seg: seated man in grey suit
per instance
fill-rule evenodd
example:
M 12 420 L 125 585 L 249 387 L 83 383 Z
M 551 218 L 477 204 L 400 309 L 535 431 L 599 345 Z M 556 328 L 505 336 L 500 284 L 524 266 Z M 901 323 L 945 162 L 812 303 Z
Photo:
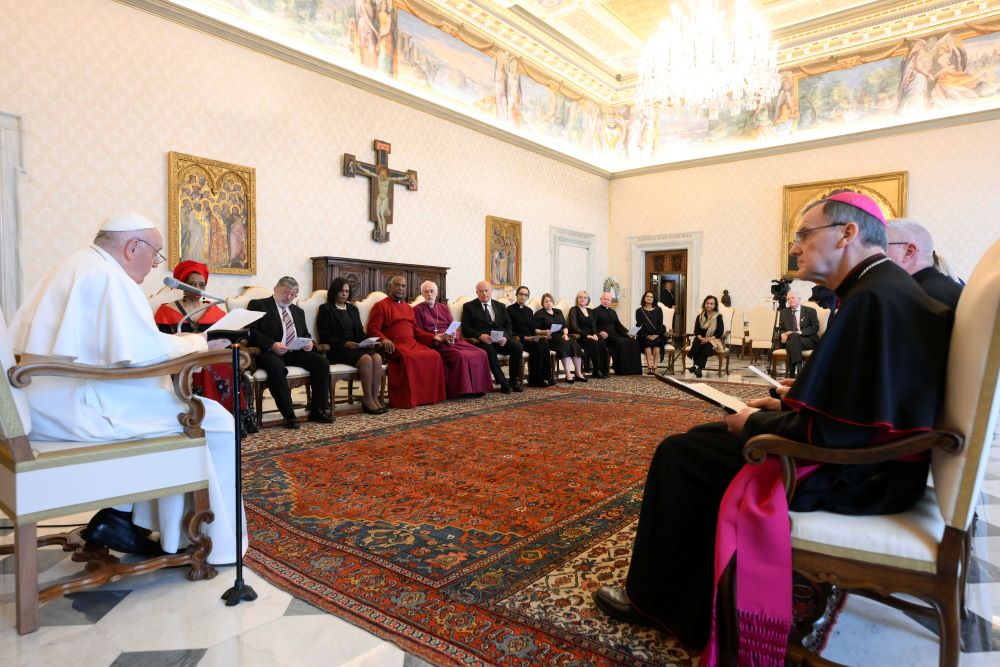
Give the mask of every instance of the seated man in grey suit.
M 780 343 L 787 351 L 787 376 L 795 379 L 802 363 L 802 351 L 814 349 L 818 343 L 819 337 L 819 322 L 817 313 L 814 308 L 800 304 L 800 298 L 795 292 L 789 292 L 787 296 L 787 308 L 780 311 L 779 321 Z
M 495 380 L 503 393 L 522 392 L 521 381 L 523 367 L 522 344 L 512 338 L 511 324 L 506 307 L 503 303 L 492 299 L 492 286 L 488 281 L 482 281 L 476 284 L 477 299 L 464 303 L 461 324 L 462 336 L 474 340 L 474 344 L 486 351 L 491 371 Z M 504 376 L 497 357 L 497 353 L 509 355 L 509 382 Z M 491 331 L 502 331 L 501 339 L 494 341 L 491 337 Z
M 256 359 L 257 366 L 266 371 L 268 388 L 284 420 L 285 428 L 298 429 L 290 392 L 287 382 L 287 366 L 298 366 L 310 372 L 311 400 L 309 408 L 309 422 L 332 423 L 334 419 L 327 410 L 330 378 L 329 373 L 330 365 L 326 357 L 314 350 L 311 336 L 306 324 L 304 311 L 292 302 L 299 292 L 297 280 L 286 275 L 275 284 L 273 297 L 251 300 L 247 310 L 262 312 L 266 314 L 250 325 L 250 343 L 261 350 Z M 290 349 L 297 337 L 311 339 L 300 349 Z

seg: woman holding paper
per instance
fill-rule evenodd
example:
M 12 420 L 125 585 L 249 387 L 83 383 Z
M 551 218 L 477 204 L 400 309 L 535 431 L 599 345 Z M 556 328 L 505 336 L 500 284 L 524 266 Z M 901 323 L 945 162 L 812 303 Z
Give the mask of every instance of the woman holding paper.
M 636 311 L 635 322 L 640 328 L 637 336 L 646 361 L 648 375 L 654 375 L 657 363 L 657 349 L 661 355 L 666 343 L 666 331 L 663 321 L 663 312 L 657 304 L 655 294 L 651 291 L 647 291 L 642 295 L 641 305 Z
M 317 320 L 317 326 L 320 342 L 330 346 L 327 356 L 331 364 L 344 364 L 357 367 L 363 393 L 362 411 L 369 414 L 382 414 L 388 410 L 377 400 L 382 379 L 383 365 L 379 347 L 374 345 L 362 347 L 366 339 L 358 308 L 350 302 L 350 286 L 344 278 L 338 276 L 332 282 L 328 291 L 328 302 L 320 305 Z
M 182 298 L 173 302 L 160 305 L 154 315 L 154 321 L 161 332 L 169 334 L 180 333 L 200 333 L 224 317 L 226 313 L 216 305 L 203 302 L 199 295 L 183 292 Z M 233 402 L 232 369 L 230 364 L 214 364 L 203 367 L 191 377 L 195 394 L 217 401 L 232 413 Z M 193 260 L 186 260 L 177 264 L 173 271 L 173 277 L 200 290 L 205 290 L 209 274 L 208 266 Z M 252 407 L 252 395 L 248 382 L 244 381 L 240 398 L 240 425 L 242 434 L 258 432 L 255 415 Z
M 714 353 L 715 347 L 723 345 L 721 340 L 724 333 L 724 321 L 718 309 L 718 302 L 715 296 L 709 295 L 703 301 L 701 310 L 695 321 L 693 337 L 688 355 L 693 361 L 693 366 L 688 369 L 697 377 L 702 377 L 702 371 L 709 356 Z
M 516 302 L 507 307 L 508 315 L 510 319 L 512 336 L 522 343 L 523 350 L 529 353 L 528 385 L 532 387 L 548 387 L 552 376 L 549 340 L 549 329 L 539 329 L 536 324 L 534 314 L 526 302 L 530 294 L 529 289 L 523 285 L 517 287 L 515 294 Z M 551 379 L 551 385 L 556 382 Z
M 444 365 L 445 379 L 445 392 L 448 399 L 471 395 L 482 395 L 492 390 L 492 379 L 487 352 L 463 340 L 458 329 L 459 323 L 454 322 L 450 309 L 444 304 L 437 301 L 438 293 L 437 285 L 431 281 L 426 281 L 420 285 L 424 301 L 413 307 L 416 326 L 432 334 L 444 334 L 444 340 L 434 348 L 440 353 Z
M 581 382 L 588 382 L 582 371 L 581 349 L 576 340 L 570 337 L 563 312 L 554 306 L 552 294 L 546 293 L 542 297 L 541 302 L 542 308 L 535 312 L 535 327 L 539 330 L 550 331 L 549 346 L 563 363 L 566 383 Z M 553 331 L 553 324 L 560 327 L 557 331 Z

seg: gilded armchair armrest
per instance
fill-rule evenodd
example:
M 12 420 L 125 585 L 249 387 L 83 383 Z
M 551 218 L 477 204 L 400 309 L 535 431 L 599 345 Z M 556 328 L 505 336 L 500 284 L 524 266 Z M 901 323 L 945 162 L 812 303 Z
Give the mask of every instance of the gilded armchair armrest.
M 887 443 L 856 448 L 831 448 L 808 444 L 775 435 L 765 434 L 751 438 L 743 447 L 743 457 L 749 463 L 755 465 L 762 463 L 769 455 L 778 456 L 781 464 L 786 493 L 790 500 L 794 492 L 796 472 L 796 460 L 843 465 L 877 463 L 889 461 L 937 448 L 953 453 L 959 453 L 965 445 L 963 436 L 954 432 L 943 430 L 933 430 L 904 437 Z
M 101 367 L 61 362 L 38 362 L 14 366 L 7 373 L 12 386 L 22 388 L 29 385 L 34 376 L 55 376 L 81 379 L 118 380 L 171 376 L 175 395 L 188 406 L 188 411 L 178 414 L 178 419 L 186 435 L 193 438 L 205 436 L 200 424 L 205 412 L 203 404 L 193 393 L 192 372 L 199 367 L 212 364 L 228 364 L 232 358 L 232 351 L 226 349 L 191 354 L 151 365 L 131 367 Z M 249 365 L 250 359 L 245 350 L 240 350 L 240 366 L 243 370 Z

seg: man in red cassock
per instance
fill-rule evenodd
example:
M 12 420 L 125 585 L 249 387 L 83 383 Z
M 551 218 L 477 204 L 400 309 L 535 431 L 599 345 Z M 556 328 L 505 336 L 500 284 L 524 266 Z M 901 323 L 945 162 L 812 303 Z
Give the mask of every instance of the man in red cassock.
M 367 325 L 368 335 L 378 337 L 389 360 L 388 384 L 390 404 L 395 408 L 412 408 L 418 405 L 433 404 L 443 401 L 446 397 L 444 370 L 440 355 L 429 347 L 443 341 L 443 334 L 431 334 L 417 327 L 412 307 L 405 302 L 407 284 L 404 276 L 395 276 L 390 282 L 390 296 L 373 305 Z

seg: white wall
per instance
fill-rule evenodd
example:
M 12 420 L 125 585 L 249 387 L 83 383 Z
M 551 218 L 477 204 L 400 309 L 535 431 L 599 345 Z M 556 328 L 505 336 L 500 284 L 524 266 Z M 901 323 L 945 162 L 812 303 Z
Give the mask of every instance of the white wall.
M 448 295 L 473 294 L 474 284 L 484 276 L 485 215 L 492 215 L 523 221 L 523 281 L 538 295 L 551 287 L 549 227 L 561 227 L 595 235 L 595 268 L 589 288 L 593 291 L 603 279 L 607 258 L 607 180 L 333 80 L 108 0 L 33 2 L 0 0 L 0 47 L 5 55 L 0 76 L 0 109 L 23 117 L 26 176 L 22 191 L 24 276 L 29 287 L 59 258 L 89 242 L 103 217 L 127 207 L 147 214 L 166 232 L 167 151 L 176 151 L 257 168 L 258 271 L 256 276 L 212 276 L 208 291 L 226 294 L 245 284 L 272 285 L 281 274 L 298 275 L 305 292 L 311 287 L 310 256 L 329 255 L 449 266 Z M 341 176 L 342 155 L 350 152 L 366 163 L 373 161 L 372 139 L 391 142 L 390 167 L 419 171 L 419 192 L 397 188 L 390 243 L 373 243 L 368 220 L 368 179 Z M 165 268 L 152 272 L 143 289 L 152 293 L 166 272 Z
M 909 172 L 907 214 L 931 229 L 937 248 L 961 275 L 967 277 L 983 252 L 1000 234 L 1000 123 L 995 120 L 748 160 L 633 177 L 610 181 L 610 271 L 625 287 L 632 270 L 627 254 L 630 237 L 700 231 L 704 233 L 700 269 L 700 293 L 693 300 L 710 293 L 718 296 L 728 288 L 735 306 L 745 308 L 769 298 L 770 280 L 781 276 L 781 240 L 782 187 L 787 185 L 900 171 Z M 634 295 L 627 295 L 628 314 L 635 311 Z

